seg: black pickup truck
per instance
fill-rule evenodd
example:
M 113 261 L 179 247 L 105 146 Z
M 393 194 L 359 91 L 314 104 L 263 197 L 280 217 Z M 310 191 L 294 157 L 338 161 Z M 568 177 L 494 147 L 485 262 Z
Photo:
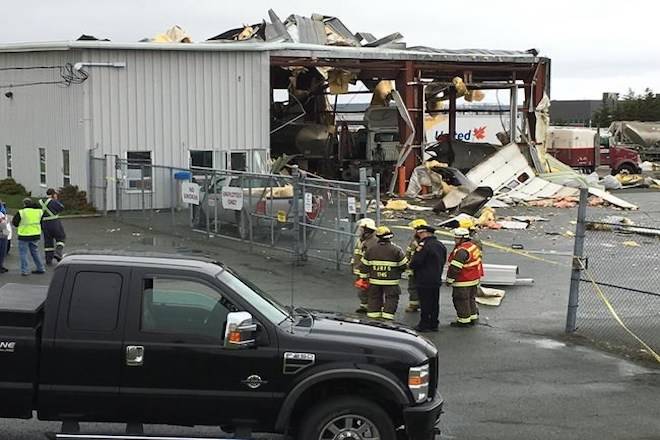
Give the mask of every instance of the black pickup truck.
M 437 391 L 438 364 L 436 348 L 429 341 L 405 327 L 332 314 L 287 308 L 227 267 L 211 260 L 174 257 L 75 254 L 67 256 L 56 268 L 49 287 L 8 284 L 0 289 L 0 418 L 32 418 L 34 410 L 40 420 L 62 421 L 64 426 L 78 426 L 78 422 L 115 422 L 131 424 L 217 425 L 227 432 L 278 432 L 300 440 L 429 440 L 435 438 L 443 401 Z

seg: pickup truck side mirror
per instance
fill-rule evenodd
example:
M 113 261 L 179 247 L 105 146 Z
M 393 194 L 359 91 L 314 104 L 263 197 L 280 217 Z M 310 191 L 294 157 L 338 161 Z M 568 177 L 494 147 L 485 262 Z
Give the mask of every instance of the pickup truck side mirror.
M 242 311 L 240 312 L 232 312 L 227 315 L 227 323 L 225 331 L 224 346 L 225 348 L 234 349 L 242 349 L 252 347 L 256 345 L 255 334 L 257 330 L 257 325 L 253 321 L 252 315 L 248 312 Z

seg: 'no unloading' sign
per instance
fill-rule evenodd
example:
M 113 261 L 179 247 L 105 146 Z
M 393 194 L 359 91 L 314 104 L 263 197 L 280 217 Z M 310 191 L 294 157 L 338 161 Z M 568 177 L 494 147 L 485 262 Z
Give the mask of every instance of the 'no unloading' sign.
M 183 203 L 187 203 L 195 205 L 199 205 L 200 201 L 200 188 L 198 184 L 190 182 L 182 182 L 182 199 Z

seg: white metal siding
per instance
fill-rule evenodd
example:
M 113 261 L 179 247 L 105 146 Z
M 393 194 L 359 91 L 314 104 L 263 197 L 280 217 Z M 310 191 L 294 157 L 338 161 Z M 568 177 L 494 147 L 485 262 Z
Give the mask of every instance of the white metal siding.
M 70 150 L 71 183 L 85 188 L 87 184 L 86 166 L 87 162 L 87 146 L 84 141 L 83 98 L 83 86 L 73 84 L 67 87 L 50 84 L 8 88 L 8 84 L 16 85 L 41 81 L 54 81 L 60 79 L 59 70 L 45 69 L 37 70 L 0 70 L 0 135 L 0 177 L 6 177 L 6 162 L 5 145 L 12 145 L 12 165 L 13 177 L 35 195 L 44 195 L 47 187 L 61 187 L 63 183 L 62 162 L 62 149 Z M 80 55 L 78 51 L 53 51 L 46 52 L 0 53 L 0 68 L 15 67 L 53 66 L 62 65 L 68 62 L 75 63 Z M 47 180 L 45 186 L 40 185 L 38 147 L 46 148 L 47 170 Z M 12 100 L 4 96 L 7 91 L 13 91 Z
M 248 167 L 254 171 L 262 171 L 270 148 L 269 133 L 270 80 L 269 56 L 267 52 L 227 52 L 86 49 L 62 51 L 11 53 L 0 53 L 0 67 L 17 66 L 60 65 L 66 62 L 124 62 L 127 67 L 84 66 L 90 77 L 85 83 L 66 88 L 50 85 L 14 89 L 14 100 L 0 96 L 0 177 L 5 175 L 5 145 L 12 145 L 14 177 L 35 194 L 43 194 L 46 188 L 39 184 L 39 147 L 47 148 L 47 186 L 62 187 L 62 149 L 70 149 L 71 183 L 88 190 L 89 150 L 97 157 L 111 154 L 126 159 L 126 151 L 152 151 L 152 164 L 185 167 L 189 166 L 189 150 L 215 150 L 216 167 L 225 166 L 218 159 L 223 158 L 225 152 L 243 151 L 248 153 Z M 57 71 L 0 71 L 0 85 L 5 84 L 57 78 Z M 170 194 L 154 190 L 153 208 L 170 205 Z M 114 209 L 114 189 L 108 188 L 109 209 Z
M 267 52 L 198 52 L 147 50 L 89 50 L 84 53 L 84 61 L 101 62 L 126 62 L 126 68 L 89 67 L 90 78 L 87 83 L 89 91 L 91 126 L 91 143 L 105 153 L 126 157 L 126 151 L 152 151 L 153 164 L 188 167 L 188 150 L 242 151 L 269 150 L 269 109 L 270 101 L 269 60 Z

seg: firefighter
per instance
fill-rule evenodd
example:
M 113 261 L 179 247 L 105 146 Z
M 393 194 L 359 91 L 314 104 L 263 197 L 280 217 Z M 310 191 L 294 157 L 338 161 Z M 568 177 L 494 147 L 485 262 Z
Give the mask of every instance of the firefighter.
M 59 200 L 59 195 L 53 188 L 49 188 L 46 193 L 48 197 L 39 201 L 39 203 L 43 211 L 42 226 L 44 241 L 45 259 L 46 265 L 51 266 L 53 259 L 61 261 L 63 257 L 63 251 L 65 244 L 65 234 L 63 226 L 59 218 L 59 214 L 64 210 L 64 206 Z
M 469 230 L 465 228 L 457 228 L 453 230 L 455 246 L 448 259 L 447 284 L 453 287 L 452 296 L 454 305 L 457 315 L 457 319 L 449 325 L 453 327 L 466 327 L 475 325 L 479 318 L 479 314 L 476 302 L 476 295 L 483 272 L 481 252 L 478 246 L 472 241 Z
M 407 259 L 401 248 L 391 242 L 393 235 L 388 227 L 382 226 L 376 229 L 377 244 L 365 250 L 362 261 L 368 275 L 369 287 L 367 292 L 368 300 L 367 316 L 370 318 L 392 320 L 394 319 L 401 291 L 399 285 L 402 273 L 406 269 Z
M 364 218 L 359 220 L 357 224 L 358 228 L 358 238 L 356 242 L 351 262 L 353 273 L 356 277 L 355 285 L 360 303 L 359 307 L 355 313 L 363 314 L 367 314 L 367 302 L 368 276 L 361 261 L 365 250 L 376 244 L 378 240 L 375 234 L 376 229 L 376 225 L 373 219 L 368 218 Z
M 420 308 L 420 304 L 414 272 L 410 267 L 406 271 L 408 278 L 408 284 L 409 302 L 405 311 L 411 313 L 418 312 Z M 429 226 L 425 219 L 415 219 L 408 224 L 409 227 L 413 229 L 413 236 L 406 250 L 406 257 L 410 263 L 418 246 L 417 233 L 416 229 L 421 226 Z

